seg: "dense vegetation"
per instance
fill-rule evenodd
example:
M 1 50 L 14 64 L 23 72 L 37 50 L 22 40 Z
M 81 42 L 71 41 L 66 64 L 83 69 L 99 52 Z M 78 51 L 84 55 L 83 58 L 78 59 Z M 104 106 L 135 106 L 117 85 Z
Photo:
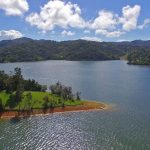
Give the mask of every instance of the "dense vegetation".
M 18 89 L 21 90 L 21 89 L 27 91 L 46 91 L 47 87 L 45 86 L 40 85 L 39 83 L 34 80 L 25 80 L 22 75 L 21 73 L 21 69 L 19 68 L 15 68 L 14 70 L 14 74 L 13 72 L 10 72 L 10 74 L 6 74 L 4 71 L 0 71 L 0 91 L 4 91 L 4 89 L 7 93 L 11 93 L 18 90 Z
M 124 52 L 119 49 L 114 45 L 112 43 L 108 43 L 102 42 L 103 43 L 98 42 L 94 42 L 81 40 L 71 41 L 58 42 L 46 40 L 35 40 L 25 38 L 19 39 L 7 41 L 1 41 L 0 44 L 0 62 L 11 62 L 28 61 L 49 60 L 51 59 L 56 60 L 54 59 L 61 60 L 110 60 L 119 59 L 120 55 L 124 55 Z
M 3 71 L 0 71 L 0 112 L 4 111 L 5 110 L 18 110 L 20 111 L 25 110 L 29 110 L 29 111 L 35 108 L 45 108 L 43 109 L 49 108 L 53 108 L 58 106 L 62 106 L 63 107 L 66 105 L 78 105 L 81 103 L 80 100 L 80 93 L 78 92 L 74 95 L 71 87 L 69 87 L 65 86 L 60 83 L 59 82 L 49 87 L 50 91 L 51 92 L 46 92 L 47 88 L 47 86 L 40 85 L 39 83 L 34 80 L 25 80 L 22 75 L 21 73 L 21 69 L 19 68 L 15 68 L 13 73 L 7 74 Z
M 69 41 L 65 41 L 59 42 L 47 40 L 35 40 L 27 38 L 20 38 L 22 39 L 9 40 L 1 41 L 0 44 L 0 61 L 1 63 L 6 62 L 19 62 L 30 61 L 51 60 L 104 60 L 114 60 L 119 59 L 123 56 L 128 54 L 129 62 L 133 64 L 149 64 L 149 57 L 146 56 L 149 55 L 150 51 L 150 41 L 144 41 L 138 40 L 130 42 L 98 42 L 81 40 Z M 142 56 L 142 60 L 141 62 L 141 58 Z
M 145 65 L 150 65 L 150 49 L 145 49 L 147 48 L 143 49 L 142 48 L 139 50 L 135 50 L 129 53 L 128 56 L 128 64 Z

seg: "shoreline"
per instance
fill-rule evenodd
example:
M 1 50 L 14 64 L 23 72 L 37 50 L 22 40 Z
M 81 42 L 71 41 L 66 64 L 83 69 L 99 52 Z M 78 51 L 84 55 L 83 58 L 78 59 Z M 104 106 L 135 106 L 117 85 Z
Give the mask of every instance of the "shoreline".
M 34 109 L 31 111 L 19 111 L 21 112 L 14 110 L 16 111 L 5 111 L 1 113 L 0 114 L 0 119 L 7 119 L 20 118 L 34 116 L 48 115 L 51 114 L 56 113 L 73 112 L 88 111 L 105 110 L 109 109 L 111 107 L 107 104 L 101 103 L 102 102 L 88 101 L 83 101 L 83 104 L 82 105 L 70 106 L 60 107 L 44 109 Z

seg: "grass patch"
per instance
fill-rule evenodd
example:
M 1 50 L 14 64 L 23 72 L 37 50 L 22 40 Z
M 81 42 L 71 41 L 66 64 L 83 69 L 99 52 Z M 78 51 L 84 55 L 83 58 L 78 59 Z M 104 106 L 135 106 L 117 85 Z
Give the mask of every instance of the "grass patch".
M 26 94 L 30 92 L 32 96 L 31 104 L 33 109 L 39 109 L 43 108 L 44 100 L 43 100 L 46 95 L 50 100 L 54 102 L 55 106 L 55 107 L 59 107 L 63 105 L 62 104 L 61 97 L 54 95 L 48 92 L 33 92 L 27 91 L 25 92 L 24 92 L 22 101 L 15 107 L 12 109 L 16 110 L 20 109 L 18 108 L 23 109 L 25 107 L 26 103 Z M 64 102 L 64 105 L 67 106 L 73 106 L 82 105 L 83 103 L 82 101 L 78 100 L 68 100 Z M 0 97 L 2 100 L 3 105 L 6 106 L 6 104 L 9 98 L 10 94 L 5 92 L 0 92 Z M 5 107 L 6 110 L 9 110 L 9 107 Z
M 0 92 L 0 99 L 2 99 L 2 102 L 4 106 L 5 106 L 5 105 L 9 98 L 10 94 L 9 94 L 5 92 Z

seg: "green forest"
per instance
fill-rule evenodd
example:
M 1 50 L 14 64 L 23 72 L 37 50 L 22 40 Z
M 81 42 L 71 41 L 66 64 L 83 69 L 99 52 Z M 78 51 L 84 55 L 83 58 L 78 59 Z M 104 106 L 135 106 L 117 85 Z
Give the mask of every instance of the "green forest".
M 58 42 L 49 40 L 35 40 L 27 38 L 19 38 L 21 39 L 9 40 L 1 41 L 0 44 L 0 61 L 1 63 L 10 62 L 21 62 L 32 61 L 53 60 L 62 60 L 81 61 L 85 61 L 83 60 L 90 61 L 112 60 L 119 60 L 121 57 L 126 55 L 130 64 L 142 64 L 149 65 L 150 63 L 150 41 L 143 41 L 139 40 L 128 42 L 98 42 L 81 40 L 67 41 Z
M 72 89 L 73 88 L 62 85 L 59 81 L 55 84 L 49 86 L 49 90 L 48 91 L 47 86 L 43 85 L 41 85 L 37 82 L 34 80 L 29 79 L 27 80 L 24 79 L 20 68 L 15 68 L 13 73 L 7 74 L 3 71 L 0 71 L 0 112 L 11 110 L 24 111 L 30 111 L 33 109 L 45 109 L 57 107 L 64 107 L 69 105 L 70 106 L 79 105 L 83 102 L 79 101 L 81 100 L 80 96 L 81 94 L 82 93 L 78 92 L 74 94 Z

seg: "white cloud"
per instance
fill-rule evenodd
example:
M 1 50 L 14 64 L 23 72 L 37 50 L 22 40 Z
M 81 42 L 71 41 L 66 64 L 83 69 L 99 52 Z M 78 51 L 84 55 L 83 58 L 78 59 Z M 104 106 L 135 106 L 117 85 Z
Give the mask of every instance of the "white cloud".
M 85 26 L 85 22 L 81 16 L 81 11 L 80 7 L 76 4 L 72 4 L 71 2 L 67 2 L 67 3 L 63 1 L 59 0 L 52 0 L 50 1 L 42 7 L 41 6 L 41 10 L 39 14 L 37 13 L 32 13 L 28 16 L 26 17 L 26 21 L 30 23 L 32 26 L 36 26 L 37 28 L 42 30 L 47 31 L 53 30 L 56 26 L 58 26 L 62 28 L 66 29 L 70 27 L 75 28 L 84 28 Z
M 147 20 L 140 26 L 137 25 L 141 9 L 141 6 L 137 5 L 131 6 L 128 5 L 122 8 L 122 15 L 117 14 L 113 12 L 106 10 L 100 10 L 97 17 L 94 19 L 89 21 L 85 21 L 82 17 L 81 15 L 81 11 L 80 7 L 76 4 L 74 4 L 71 2 L 67 2 L 60 0 L 50 0 L 42 7 L 39 13 L 35 12 L 26 17 L 26 21 L 31 24 L 29 25 L 35 26 L 39 29 L 44 33 L 48 31 L 53 31 L 55 27 L 59 27 L 63 29 L 62 33 L 60 33 L 64 36 L 70 36 L 75 34 L 75 33 L 65 30 L 69 30 L 71 28 L 75 28 L 84 29 L 83 33 L 88 34 L 90 34 L 92 29 L 94 31 L 96 35 L 99 34 L 104 35 L 104 36 L 113 38 L 114 37 L 119 37 L 124 34 L 132 30 L 136 29 L 140 29 L 144 28 L 148 23 L 149 25 L 149 20 Z
M 109 11 L 103 10 L 99 12 L 98 17 L 93 21 L 95 22 L 93 22 L 91 27 L 94 29 L 114 29 L 116 24 L 117 24 L 117 20 L 116 15 Z
M 6 15 L 8 15 L 19 16 L 28 11 L 29 7 L 29 6 L 26 0 L 0 0 L 0 9 L 4 10 Z
M 76 34 L 73 32 L 64 30 L 65 31 L 63 31 L 60 33 L 64 36 L 72 36 Z
M 90 27 L 91 27 L 91 29 L 95 30 L 95 34 L 99 34 L 103 35 L 107 37 L 118 37 L 122 35 L 123 33 L 123 32 L 118 30 L 117 28 L 118 22 L 118 15 L 113 13 L 113 12 L 105 10 L 101 10 L 101 12 L 100 10 L 97 18 L 95 18 L 95 19 L 92 23 Z
M 84 30 L 83 32 L 86 34 L 90 34 L 91 33 L 90 30 Z
M 10 40 L 19 38 L 23 37 L 23 34 L 21 32 L 14 30 L 1 30 L 0 33 L 0 40 Z
M 124 7 L 123 6 L 122 12 L 123 16 L 119 18 L 120 23 L 123 25 L 122 27 L 124 29 L 122 30 L 129 31 L 137 28 L 137 24 L 138 18 L 140 14 L 141 8 L 139 5 L 136 5 L 132 7 L 128 5 Z
M 89 27 L 91 29 L 95 30 L 95 33 L 103 35 L 107 37 L 119 37 L 129 31 L 136 29 L 137 27 L 138 18 L 140 14 L 141 8 L 139 5 L 136 5 L 132 7 L 128 5 L 122 8 L 122 16 L 118 16 L 120 15 L 114 13 L 110 11 L 104 10 L 99 11 L 98 17 L 94 19 Z
M 150 25 L 150 19 L 145 19 L 143 23 L 143 24 L 140 25 L 139 24 L 138 29 L 143 29 L 149 25 Z
M 101 29 L 97 30 L 96 29 L 96 34 L 101 34 L 106 36 L 107 37 L 119 37 L 124 34 L 126 33 L 122 31 L 117 30 L 119 31 L 115 30 L 117 31 L 109 31 Z
M 128 42 L 133 40 L 123 39 L 118 39 L 120 40 L 116 40 L 116 42 Z
M 82 40 L 91 41 L 102 42 L 102 40 L 100 38 L 96 37 L 83 37 L 81 38 Z

